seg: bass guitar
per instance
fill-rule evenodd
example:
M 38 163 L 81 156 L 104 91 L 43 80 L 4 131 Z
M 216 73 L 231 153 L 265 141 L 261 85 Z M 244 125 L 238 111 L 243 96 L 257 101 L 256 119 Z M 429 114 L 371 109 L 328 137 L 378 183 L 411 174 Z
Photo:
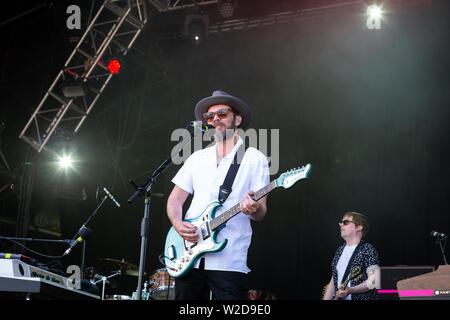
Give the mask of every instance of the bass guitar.
M 239 203 L 235 205 L 215 218 L 215 213 L 218 208 L 222 206 L 219 201 L 214 201 L 207 206 L 204 210 L 197 218 L 186 220 L 197 227 L 199 238 L 197 242 L 190 242 L 183 239 L 172 226 L 166 236 L 164 256 L 164 261 L 170 276 L 176 278 L 183 276 L 203 254 L 210 252 L 217 252 L 223 250 L 227 243 L 227 239 L 220 242 L 216 241 L 219 231 L 224 228 L 227 221 L 241 212 Z M 289 188 L 293 186 L 297 181 L 308 178 L 311 168 L 311 163 L 299 168 L 293 169 L 284 173 L 264 187 L 254 193 L 253 198 L 256 201 L 267 195 L 271 191 L 279 187 Z

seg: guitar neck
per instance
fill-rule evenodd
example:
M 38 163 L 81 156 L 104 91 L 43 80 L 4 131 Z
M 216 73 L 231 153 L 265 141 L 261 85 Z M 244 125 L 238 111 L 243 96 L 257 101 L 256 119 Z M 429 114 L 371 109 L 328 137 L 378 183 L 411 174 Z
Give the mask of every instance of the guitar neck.
M 212 231 L 213 231 L 225 223 L 230 219 L 236 215 L 241 212 L 240 209 L 240 203 L 237 204 L 226 211 L 219 216 L 210 221 L 210 227 Z M 261 189 L 255 192 L 253 198 L 256 202 L 257 201 L 262 198 L 278 186 L 276 180 L 273 180 L 273 181 Z

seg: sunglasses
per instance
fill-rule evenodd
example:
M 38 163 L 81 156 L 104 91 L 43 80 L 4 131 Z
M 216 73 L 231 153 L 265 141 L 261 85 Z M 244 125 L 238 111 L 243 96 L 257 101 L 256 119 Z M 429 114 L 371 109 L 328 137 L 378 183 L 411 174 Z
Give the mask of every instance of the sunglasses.
M 347 220 L 346 219 L 341 221 L 340 220 L 339 225 L 343 224 L 344 225 L 348 225 L 350 223 L 355 223 L 356 226 L 356 222 L 355 221 Z
M 204 119 L 208 122 L 212 122 L 216 114 L 217 114 L 218 118 L 221 120 L 225 119 L 228 115 L 229 112 L 234 112 L 230 109 L 229 109 L 223 108 L 225 109 L 220 109 L 215 112 L 207 112 L 202 115 Z

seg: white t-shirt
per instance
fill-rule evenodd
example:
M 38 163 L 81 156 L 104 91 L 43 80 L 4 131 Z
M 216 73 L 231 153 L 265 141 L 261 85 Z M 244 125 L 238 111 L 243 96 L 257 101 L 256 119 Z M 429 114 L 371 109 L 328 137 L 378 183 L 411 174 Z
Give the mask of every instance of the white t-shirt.
M 353 253 L 357 246 L 357 244 L 350 246 L 346 245 L 340 257 L 336 266 L 336 267 L 338 274 L 338 280 L 337 282 L 339 287 L 345 279 L 343 279 L 343 277 L 349 262 L 353 254 Z M 349 295 L 344 299 L 347 300 L 351 300 L 351 295 Z M 347 287 L 350 287 L 350 283 L 349 283 Z M 336 292 L 337 290 L 339 288 L 336 288 Z
M 195 152 L 188 158 L 172 180 L 180 188 L 193 195 L 191 204 L 185 215 L 185 219 L 192 219 L 198 217 L 211 202 L 218 201 L 219 188 L 223 183 L 229 168 L 239 147 L 243 142 L 240 136 L 232 151 L 217 164 L 216 145 Z M 206 270 L 236 271 L 246 273 L 250 271 L 247 265 L 247 253 L 251 242 L 252 230 L 249 216 L 239 213 L 228 221 L 225 227 L 218 233 L 217 242 L 228 239 L 228 243 L 222 251 L 204 254 Z M 249 190 L 257 191 L 270 183 L 270 178 L 267 158 L 257 149 L 250 147 L 245 153 L 232 186 L 232 191 L 222 207 L 218 208 L 216 212 L 216 217 L 228 209 L 242 201 Z M 198 268 L 200 259 L 195 263 L 194 268 Z

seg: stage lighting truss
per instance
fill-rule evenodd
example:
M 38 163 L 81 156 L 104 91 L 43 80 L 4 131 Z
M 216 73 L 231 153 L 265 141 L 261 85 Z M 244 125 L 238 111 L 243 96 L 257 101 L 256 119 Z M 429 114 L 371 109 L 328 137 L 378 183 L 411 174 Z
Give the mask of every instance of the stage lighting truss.
M 246 30 L 254 28 L 259 28 L 279 24 L 297 22 L 305 18 L 317 15 L 328 14 L 342 10 L 354 10 L 351 12 L 363 12 L 362 0 L 350 0 L 346 1 L 338 1 L 332 4 L 314 7 L 310 7 L 293 11 L 289 11 L 270 14 L 262 17 L 235 19 L 226 19 L 223 21 L 210 22 L 208 32 L 209 35 L 225 32 Z M 182 38 L 186 36 L 186 30 L 180 30 L 178 31 L 160 35 L 159 39 Z M 158 7 L 156 8 L 160 11 L 165 11 L 174 10 L 180 7 L 179 1 L 173 1 L 177 6 L 168 4 L 173 2 L 171 1 L 166 1 L 168 6 Z M 213 1 L 210 3 L 206 1 L 200 1 L 199 4 L 221 3 L 226 1 L 218 0 L 220 1 Z M 161 0 L 148 0 L 153 4 L 156 2 L 164 2 Z
M 108 68 L 111 56 L 126 55 L 142 31 L 147 21 L 146 0 L 105 0 L 102 4 L 57 76 L 33 113 L 19 137 L 29 144 L 39 152 L 43 150 L 53 133 L 64 123 L 64 130 L 68 130 L 74 134 L 78 131 L 114 75 Z
M 204 5 L 218 4 L 221 0 L 147 0 L 160 12 L 164 12 L 182 9 L 197 7 Z

